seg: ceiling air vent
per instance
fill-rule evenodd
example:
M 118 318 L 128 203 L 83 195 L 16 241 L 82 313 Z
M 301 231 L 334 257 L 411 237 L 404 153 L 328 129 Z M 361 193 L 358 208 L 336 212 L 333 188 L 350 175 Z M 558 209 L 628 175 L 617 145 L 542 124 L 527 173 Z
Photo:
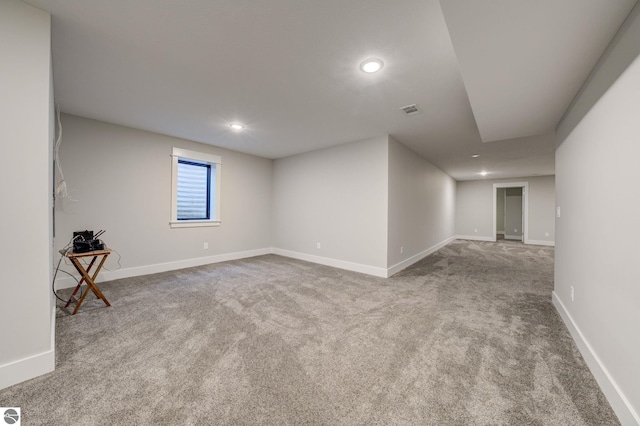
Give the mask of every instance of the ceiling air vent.
M 405 106 L 400 108 L 400 110 L 404 112 L 407 115 L 414 115 L 420 113 L 421 111 L 418 105 L 417 104 L 413 104 L 411 105 Z

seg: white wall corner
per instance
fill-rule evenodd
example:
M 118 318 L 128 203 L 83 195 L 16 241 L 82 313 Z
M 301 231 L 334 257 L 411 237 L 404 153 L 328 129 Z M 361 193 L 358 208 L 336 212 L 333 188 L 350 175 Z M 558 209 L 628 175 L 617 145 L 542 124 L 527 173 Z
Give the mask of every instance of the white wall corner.
M 615 413 L 620 421 L 622 425 L 633 425 L 640 426 L 640 417 L 621 390 L 587 340 L 571 316 L 556 292 L 552 291 L 552 301 L 554 306 L 565 324 L 590 370 Z
M 399 272 L 414 264 L 440 249 L 453 241 L 457 239 L 454 235 L 441 242 L 413 256 L 398 263 L 387 269 L 386 277 L 390 277 Z

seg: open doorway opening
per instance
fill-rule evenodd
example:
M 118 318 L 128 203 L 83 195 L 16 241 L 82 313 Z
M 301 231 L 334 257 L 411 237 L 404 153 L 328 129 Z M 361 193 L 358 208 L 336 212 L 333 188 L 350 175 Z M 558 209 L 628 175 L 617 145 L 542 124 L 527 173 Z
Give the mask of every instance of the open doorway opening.
M 528 182 L 513 182 L 511 183 L 494 183 L 493 211 L 494 241 L 503 239 L 521 241 L 528 244 Z
M 497 226 L 501 225 L 503 231 L 502 234 L 505 240 L 515 240 L 523 242 L 523 192 L 521 187 L 516 187 L 512 188 L 498 188 L 499 194 L 503 196 L 503 200 L 498 199 L 497 212 L 498 217 L 500 217 L 499 207 L 501 203 L 504 210 L 502 217 L 502 224 L 498 222 Z

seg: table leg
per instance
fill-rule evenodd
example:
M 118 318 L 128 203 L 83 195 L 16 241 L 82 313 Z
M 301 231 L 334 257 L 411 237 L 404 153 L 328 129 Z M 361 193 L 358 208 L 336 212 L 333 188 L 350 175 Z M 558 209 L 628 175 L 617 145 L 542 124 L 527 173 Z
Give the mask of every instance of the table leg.
M 107 306 L 111 306 L 108 300 L 107 299 L 96 284 L 95 285 L 95 280 L 104 264 L 108 255 L 104 255 L 101 260 L 91 279 L 92 284 L 92 290 L 96 296 L 103 300 L 103 301 Z M 88 269 L 87 272 L 89 272 Z
M 75 315 L 78 311 L 82 303 L 86 297 L 89 292 L 88 289 L 82 294 L 82 295 L 76 304 L 76 305 L 72 313 L 72 315 Z M 89 286 L 89 283 L 86 284 Z
M 107 299 L 97 286 L 94 281 L 101 269 L 108 255 L 103 255 L 103 257 L 93 275 L 94 276 L 89 276 L 88 271 L 90 269 L 97 257 L 97 256 L 93 259 L 88 269 L 86 271 L 80 262 L 75 258 L 71 258 L 72 263 L 76 269 L 82 276 L 81 282 L 85 281 L 89 289 L 108 306 L 111 306 Z M 72 315 L 76 314 L 85 298 L 88 293 L 88 289 L 81 297 L 77 303 Z
M 66 308 L 70 305 L 73 298 L 77 293 L 81 287 L 82 284 L 85 280 L 83 276 L 82 276 L 72 294 L 66 304 L 65 307 Z M 91 269 L 97 257 L 98 256 L 94 256 L 87 269 L 88 273 Z M 78 269 L 77 266 L 76 269 Z

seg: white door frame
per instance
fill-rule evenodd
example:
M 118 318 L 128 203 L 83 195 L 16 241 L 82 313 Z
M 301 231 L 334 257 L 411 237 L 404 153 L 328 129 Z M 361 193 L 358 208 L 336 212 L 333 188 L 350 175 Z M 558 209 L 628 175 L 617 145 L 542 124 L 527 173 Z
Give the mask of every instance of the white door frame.
M 514 188 L 521 187 L 523 192 L 523 217 L 524 243 L 529 244 L 528 232 L 529 228 L 528 221 L 528 204 L 529 206 L 528 196 L 529 192 L 528 187 L 528 182 L 506 182 L 502 183 L 493 183 L 493 229 L 492 240 L 496 242 L 497 228 L 496 222 L 497 218 L 497 188 Z

